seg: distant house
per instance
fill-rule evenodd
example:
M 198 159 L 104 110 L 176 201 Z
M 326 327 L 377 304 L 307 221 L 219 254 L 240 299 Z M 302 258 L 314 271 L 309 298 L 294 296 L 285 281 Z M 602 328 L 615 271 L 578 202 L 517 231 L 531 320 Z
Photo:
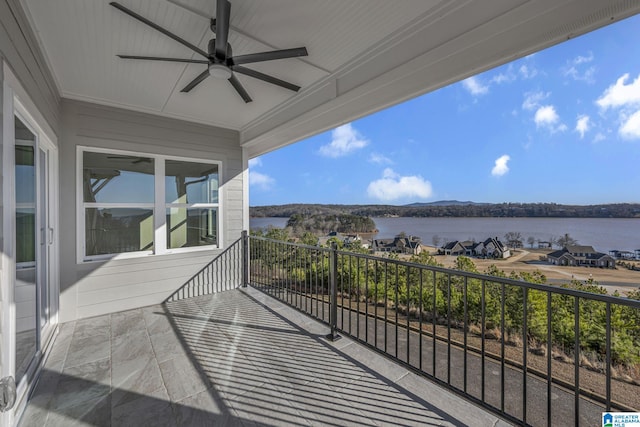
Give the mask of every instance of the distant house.
M 361 242 L 361 237 L 357 234 L 345 234 L 333 231 L 326 235 L 319 238 L 318 241 L 318 245 L 322 246 L 326 246 L 331 239 L 334 239 L 344 244 L 345 246 L 355 242 Z
M 459 256 L 458 255 L 467 255 L 467 245 L 464 244 L 469 242 L 451 241 L 453 242 L 448 242 L 443 245 L 439 250 L 439 254 Z
M 538 249 L 551 249 L 552 247 L 552 243 L 548 241 L 538 241 Z
M 609 255 L 615 259 L 624 260 L 631 260 L 636 259 L 636 253 L 629 251 L 611 250 L 610 252 L 609 250 Z
M 511 256 L 510 250 L 501 242 L 496 238 L 489 238 L 482 242 L 464 241 L 454 241 L 445 243 L 438 251 L 439 254 L 457 256 L 461 255 L 472 256 L 498 258 L 507 258 Z
M 371 250 L 374 252 L 382 252 L 399 253 L 417 255 L 421 253 L 423 249 L 419 238 L 410 236 L 408 237 L 403 237 L 397 236 L 392 239 L 375 239 L 372 241 Z
M 589 266 L 605 268 L 615 268 L 615 259 L 609 255 L 595 251 L 592 246 L 579 246 L 567 246 L 560 250 L 551 253 L 547 255 L 548 262 L 555 265 L 568 266 Z
M 506 246 L 496 237 L 494 238 L 489 238 L 482 242 L 477 244 L 474 249 L 474 256 L 481 256 L 491 258 L 509 258 L 511 255 L 510 249 Z

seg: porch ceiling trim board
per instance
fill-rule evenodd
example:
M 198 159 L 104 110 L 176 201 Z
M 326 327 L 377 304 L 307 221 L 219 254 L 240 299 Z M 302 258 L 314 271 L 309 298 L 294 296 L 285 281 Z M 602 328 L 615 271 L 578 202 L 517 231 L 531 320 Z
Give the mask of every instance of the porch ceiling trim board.
M 518 7 L 506 8 L 503 13 L 463 33 L 443 41 L 438 38 L 438 28 L 432 24 L 419 26 L 387 47 L 368 56 L 367 62 L 359 58 L 290 101 L 245 127 L 241 132 L 242 143 L 252 157 L 257 156 L 375 112 L 422 94 L 428 93 L 471 76 L 528 55 L 609 24 L 640 13 L 640 3 L 624 0 L 603 3 L 596 0 L 580 1 L 570 0 L 565 2 L 521 1 Z M 416 55 L 397 67 L 385 61 L 392 47 L 397 51 L 412 52 Z M 485 2 L 465 2 L 468 14 L 481 16 Z M 375 66 L 379 72 L 375 77 L 370 69 Z

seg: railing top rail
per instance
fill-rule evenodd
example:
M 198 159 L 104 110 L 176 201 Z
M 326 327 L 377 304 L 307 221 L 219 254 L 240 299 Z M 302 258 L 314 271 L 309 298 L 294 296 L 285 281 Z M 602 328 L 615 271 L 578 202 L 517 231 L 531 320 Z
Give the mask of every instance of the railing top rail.
M 542 284 L 536 284 L 520 280 L 458 270 L 386 258 L 341 250 L 336 250 L 337 254 L 343 256 L 348 256 L 380 262 L 384 262 L 413 268 L 417 268 L 447 274 L 482 280 L 486 282 L 497 283 L 558 294 L 571 296 L 608 303 L 627 306 L 634 308 L 640 309 L 640 301 L 627 298 L 608 295 L 597 294 L 565 287 Z M 260 240 L 273 242 L 294 247 L 325 252 L 329 252 L 333 249 L 328 248 L 275 240 L 257 236 L 251 236 L 251 238 Z
M 330 248 L 322 247 L 318 246 L 314 246 L 297 243 L 287 242 L 267 238 L 259 236 L 248 236 L 252 239 L 266 241 L 288 245 L 297 247 L 298 248 L 304 248 L 312 250 L 315 250 L 323 252 L 330 252 L 333 250 Z

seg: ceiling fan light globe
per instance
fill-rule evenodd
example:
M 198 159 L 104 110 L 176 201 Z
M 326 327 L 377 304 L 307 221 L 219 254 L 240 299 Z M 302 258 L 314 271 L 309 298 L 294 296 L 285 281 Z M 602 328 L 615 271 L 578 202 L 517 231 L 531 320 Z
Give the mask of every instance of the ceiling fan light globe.
M 232 75 L 232 71 L 226 65 L 214 63 L 209 65 L 209 72 L 211 76 L 217 79 L 223 79 L 228 80 Z

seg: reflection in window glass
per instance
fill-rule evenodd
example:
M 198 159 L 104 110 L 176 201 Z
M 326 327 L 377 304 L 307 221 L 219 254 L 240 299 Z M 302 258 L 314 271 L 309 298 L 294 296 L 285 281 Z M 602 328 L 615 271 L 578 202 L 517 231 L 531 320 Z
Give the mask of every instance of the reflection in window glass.
M 218 165 L 172 160 L 165 161 L 165 197 L 166 203 L 194 204 L 197 203 L 218 203 Z
M 212 245 L 217 243 L 217 208 L 168 208 L 166 216 L 167 226 L 167 247 L 172 249 L 184 247 L 188 247 Z
M 83 184 L 84 202 L 93 203 L 154 203 L 154 159 L 142 156 L 126 155 L 103 153 L 83 152 Z
M 85 213 L 85 239 L 87 256 L 153 250 L 154 226 L 152 209 L 132 208 L 86 208 Z
M 14 121 L 15 143 L 15 197 L 16 201 L 15 212 L 15 255 L 16 259 L 14 292 L 15 300 L 15 379 L 19 383 L 25 375 L 37 351 L 37 277 L 36 236 L 36 166 L 35 159 L 36 135 L 16 116 Z
M 35 222 L 35 194 L 36 190 L 35 179 L 34 146 L 30 145 L 15 145 L 15 174 L 16 192 L 16 261 L 18 264 L 35 262 L 35 254 L 36 238 L 35 231 L 36 227 Z M 30 132 L 24 127 L 21 132 Z M 22 139 L 22 144 L 30 143 Z
M 34 146 L 20 145 L 16 145 L 15 150 L 15 163 L 16 167 L 15 170 L 17 187 L 16 188 L 16 202 L 18 205 L 27 203 L 33 205 L 35 202 L 35 173 L 34 150 Z
M 16 236 L 20 236 L 16 240 L 16 263 L 19 264 L 28 263 L 33 264 L 35 261 L 35 238 L 35 208 L 18 208 L 16 210 Z

